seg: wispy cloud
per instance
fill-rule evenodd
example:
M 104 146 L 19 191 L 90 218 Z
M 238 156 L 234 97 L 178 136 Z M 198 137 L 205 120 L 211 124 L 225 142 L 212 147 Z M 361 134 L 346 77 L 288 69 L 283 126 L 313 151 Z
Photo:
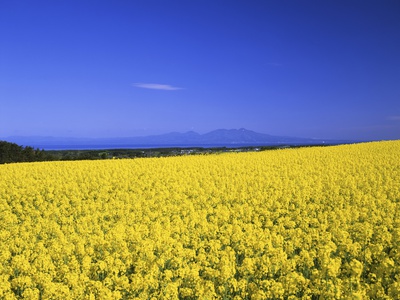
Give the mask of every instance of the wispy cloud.
M 184 89 L 183 88 L 171 86 L 171 85 L 164 84 L 146 83 L 133 83 L 132 86 L 140 88 L 152 89 L 159 90 L 165 90 L 169 91 L 178 90 Z
M 396 115 L 398 116 L 388 116 L 387 119 L 391 121 L 400 121 L 400 115 Z

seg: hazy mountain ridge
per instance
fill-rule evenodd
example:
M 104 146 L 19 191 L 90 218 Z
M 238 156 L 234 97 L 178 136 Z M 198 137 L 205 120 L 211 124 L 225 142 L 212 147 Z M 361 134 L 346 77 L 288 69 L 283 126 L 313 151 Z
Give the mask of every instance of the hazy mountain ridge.
M 281 136 L 275 136 L 256 132 L 242 128 L 240 129 L 219 129 L 203 134 L 201 134 L 191 131 L 183 133 L 173 132 L 165 134 L 135 137 L 109 138 L 72 138 L 48 137 L 35 136 L 29 137 L 15 136 L 6 138 L 5 141 L 16 143 L 21 145 L 41 148 L 45 148 L 55 146 L 62 146 L 66 147 L 71 146 L 89 146 L 107 145 L 108 147 L 129 146 L 133 147 L 142 146 L 205 146 L 203 145 L 212 146 L 225 146 L 246 145 L 253 146 L 290 144 L 288 145 L 305 144 L 340 143 L 340 141 L 328 141 L 316 139 Z

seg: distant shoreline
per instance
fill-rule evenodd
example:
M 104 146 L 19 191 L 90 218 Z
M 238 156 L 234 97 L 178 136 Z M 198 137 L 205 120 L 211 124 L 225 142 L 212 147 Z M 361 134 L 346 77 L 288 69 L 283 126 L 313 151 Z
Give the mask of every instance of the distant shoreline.
M 159 135 L 136 137 L 104 138 L 72 138 L 34 136 L 19 136 L 9 137 L 4 140 L 21 145 L 48 150 L 95 150 L 118 149 L 139 149 L 162 148 L 181 148 L 198 147 L 207 148 L 226 147 L 231 148 L 244 147 L 271 146 L 275 147 L 284 145 L 293 146 L 309 145 L 340 144 L 360 142 L 362 141 L 339 139 L 325 139 L 303 138 L 284 136 L 277 136 L 256 132 L 242 128 L 238 129 L 218 129 L 204 134 L 200 134 L 192 131 L 183 133 L 173 132 Z
M 159 157 L 190 155 L 198 155 L 237 152 L 255 152 L 288 148 L 315 147 L 319 147 L 340 145 L 360 143 L 360 141 L 337 141 L 306 143 L 238 143 L 204 144 L 118 144 L 92 144 L 88 145 L 82 144 L 38 144 L 30 146 L 21 146 L 17 144 L 4 141 L 0 143 L 0 164 L 6 163 L 47 161 L 78 160 L 86 160 L 130 158 Z
M 232 144 L 198 144 L 200 145 L 192 144 L 177 144 L 141 145 L 136 145 L 124 144 L 118 145 L 110 144 L 88 145 L 40 145 L 40 144 L 31 146 L 33 147 L 47 151 L 65 151 L 72 150 L 70 151 L 83 150 L 102 150 L 125 149 L 132 149 L 136 150 L 143 149 L 157 149 L 180 148 L 235 148 L 252 147 L 250 148 L 259 147 L 282 147 L 286 146 L 291 147 L 307 146 L 330 145 L 335 145 L 356 143 L 360 143 L 360 141 L 328 141 L 323 143 L 280 143 L 258 144 L 248 144 L 244 143 Z

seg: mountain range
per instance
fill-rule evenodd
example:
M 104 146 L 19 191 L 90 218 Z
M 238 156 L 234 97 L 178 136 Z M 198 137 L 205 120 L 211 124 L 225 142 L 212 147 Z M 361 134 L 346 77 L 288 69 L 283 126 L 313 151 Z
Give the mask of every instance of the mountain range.
M 201 134 L 191 131 L 184 133 L 174 132 L 165 134 L 135 137 L 107 138 L 70 138 L 34 136 L 30 137 L 16 136 L 12 136 L 4 139 L 4 140 L 26 146 L 42 149 L 83 149 L 138 148 L 167 147 L 192 147 L 196 146 L 203 147 L 223 146 L 228 147 L 251 146 L 274 145 L 307 145 L 328 143 L 329 144 L 337 144 L 349 142 L 350 141 L 327 140 L 281 136 L 277 136 L 255 132 L 242 128 L 240 129 L 219 129 L 203 134 Z

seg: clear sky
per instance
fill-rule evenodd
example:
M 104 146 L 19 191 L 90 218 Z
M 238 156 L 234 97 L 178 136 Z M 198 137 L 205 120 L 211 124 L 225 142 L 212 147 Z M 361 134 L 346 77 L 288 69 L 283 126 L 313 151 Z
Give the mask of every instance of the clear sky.
M 400 139 L 400 0 L 326 0 L 322 1 L 272 0 L 148 0 L 110 1 L 62 0 L 56 1 L 0 0 L 0 137 L 42 135 L 80 137 L 118 137 L 189 131 L 203 133 L 216 129 L 244 128 L 267 134 L 334 139 Z

